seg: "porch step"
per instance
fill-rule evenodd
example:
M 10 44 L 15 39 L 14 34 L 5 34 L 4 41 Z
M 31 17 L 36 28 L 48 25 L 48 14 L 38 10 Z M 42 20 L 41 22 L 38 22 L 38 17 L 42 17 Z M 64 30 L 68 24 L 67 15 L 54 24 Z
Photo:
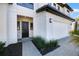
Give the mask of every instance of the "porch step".
M 18 39 L 18 42 L 26 42 L 30 40 L 32 40 L 32 38 L 21 38 L 23 39 Z

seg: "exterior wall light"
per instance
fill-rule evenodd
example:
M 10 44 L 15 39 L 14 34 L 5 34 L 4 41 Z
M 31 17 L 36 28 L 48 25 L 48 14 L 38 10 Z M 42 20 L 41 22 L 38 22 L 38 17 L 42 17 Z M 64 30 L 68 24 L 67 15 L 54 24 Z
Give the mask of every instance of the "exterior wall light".
M 49 23 L 52 23 L 52 18 L 49 18 Z

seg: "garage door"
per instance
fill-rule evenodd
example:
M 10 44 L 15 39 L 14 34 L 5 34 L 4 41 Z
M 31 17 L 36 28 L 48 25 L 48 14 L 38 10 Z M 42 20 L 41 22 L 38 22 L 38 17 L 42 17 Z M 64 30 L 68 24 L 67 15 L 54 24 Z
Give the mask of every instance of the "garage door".
M 70 25 L 68 24 L 56 22 L 53 22 L 53 34 L 55 39 L 58 39 L 63 38 L 69 36 Z

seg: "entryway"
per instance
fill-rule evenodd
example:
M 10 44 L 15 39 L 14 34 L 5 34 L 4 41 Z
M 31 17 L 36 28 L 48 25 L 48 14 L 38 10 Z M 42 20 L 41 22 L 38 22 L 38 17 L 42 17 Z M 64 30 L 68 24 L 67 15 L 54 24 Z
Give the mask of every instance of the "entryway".
M 29 23 L 27 22 L 22 22 L 22 38 L 29 37 Z
M 33 36 L 33 19 L 31 17 L 19 16 L 17 18 L 17 35 L 18 39 L 28 38 Z

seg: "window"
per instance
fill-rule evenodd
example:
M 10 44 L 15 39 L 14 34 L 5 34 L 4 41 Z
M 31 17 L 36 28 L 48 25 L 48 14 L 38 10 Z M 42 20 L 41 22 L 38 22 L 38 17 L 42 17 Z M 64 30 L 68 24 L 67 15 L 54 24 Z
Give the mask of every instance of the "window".
M 66 11 L 69 13 L 69 10 Z
M 17 22 L 17 30 L 20 30 L 20 22 Z
M 27 8 L 34 9 L 34 7 L 33 3 L 18 3 L 16 4 Z
M 53 4 L 49 3 L 47 4 L 51 6 Z
M 58 10 L 60 10 L 60 7 L 58 5 Z
M 53 3 L 54 6 L 57 6 L 55 5 L 57 4 Z
M 33 23 L 30 23 L 30 30 L 33 30 Z

